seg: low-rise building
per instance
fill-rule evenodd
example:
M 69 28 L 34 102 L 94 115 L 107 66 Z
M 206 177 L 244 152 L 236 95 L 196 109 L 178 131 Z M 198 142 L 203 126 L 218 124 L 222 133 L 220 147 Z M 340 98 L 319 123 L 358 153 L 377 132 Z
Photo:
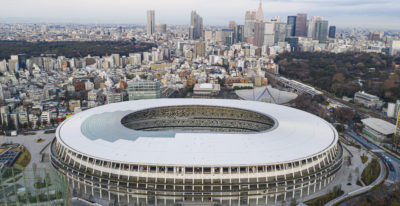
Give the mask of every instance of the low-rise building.
M 356 104 L 360 104 L 366 107 L 371 108 L 377 108 L 382 107 L 384 103 L 376 96 L 371 94 L 366 93 L 363 91 L 359 91 L 361 92 L 356 92 L 354 96 L 354 101 Z
M 200 84 L 195 84 L 193 91 L 193 97 L 206 97 L 218 95 L 220 91 L 220 85 L 218 84 L 207 83 L 204 83 Z
M 390 141 L 395 131 L 395 125 L 383 120 L 375 118 L 369 118 L 361 120 L 363 124 L 363 134 L 367 136 L 375 141 L 380 142 L 387 140 L 385 141 Z

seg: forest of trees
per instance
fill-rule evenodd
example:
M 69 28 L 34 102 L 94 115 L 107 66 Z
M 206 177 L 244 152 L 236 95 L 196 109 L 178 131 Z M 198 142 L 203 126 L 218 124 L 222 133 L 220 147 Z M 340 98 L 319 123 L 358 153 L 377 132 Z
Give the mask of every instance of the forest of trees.
M 400 57 L 396 57 L 374 53 L 338 53 L 340 54 L 321 52 L 295 52 L 291 53 L 284 53 L 277 56 L 275 60 L 280 65 L 280 73 L 287 77 L 299 80 L 303 82 L 314 86 L 323 90 L 331 92 L 340 97 L 345 96 L 353 97 L 354 93 L 361 90 L 371 93 L 380 97 L 387 101 L 392 102 L 400 98 Z
M 37 42 L 15 41 L 0 41 L 0 60 L 10 58 L 10 55 L 21 54 L 25 54 L 29 57 L 41 56 L 41 54 L 55 54 L 56 56 L 77 57 L 84 57 L 88 55 L 95 56 L 102 56 L 109 55 L 113 53 L 117 53 L 123 55 L 128 55 L 129 53 L 146 51 L 157 45 L 150 43 L 145 42 L 125 41 L 99 41 L 77 42 L 79 41 L 71 42 Z

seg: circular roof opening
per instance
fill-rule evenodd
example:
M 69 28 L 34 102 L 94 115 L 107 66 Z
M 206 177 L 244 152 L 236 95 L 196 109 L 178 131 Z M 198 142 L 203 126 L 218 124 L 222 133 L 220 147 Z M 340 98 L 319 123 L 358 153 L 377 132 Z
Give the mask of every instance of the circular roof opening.
M 236 108 L 217 106 L 191 105 L 187 105 L 183 106 L 171 106 L 151 108 L 134 112 L 124 116 L 121 120 L 122 125 L 130 129 L 141 131 L 152 131 L 197 132 L 205 132 L 242 133 L 249 133 L 266 131 L 274 127 L 276 123 L 271 117 L 252 111 Z

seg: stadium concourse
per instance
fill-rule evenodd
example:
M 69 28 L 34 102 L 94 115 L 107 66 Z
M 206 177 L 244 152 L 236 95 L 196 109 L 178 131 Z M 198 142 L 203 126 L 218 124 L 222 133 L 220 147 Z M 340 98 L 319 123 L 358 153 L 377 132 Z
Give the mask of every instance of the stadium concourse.
M 251 204 L 258 205 L 275 204 L 281 201 L 307 196 L 327 186 L 333 180 L 343 161 L 343 152 L 338 140 L 338 135 L 333 126 L 317 116 L 289 107 L 252 101 L 207 99 L 154 99 L 124 102 L 102 106 L 79 113 L 64 121 L 57 129 L 56 137 L 51 146 L 51 161 L 53 166 L 66 175 L 74 193 L 79 193 L 88 199 L 101 203 L 117 201 L 127 205 L 152 204 L 159 205 L 169 205 L 177 203 L 215 203 L 227 205 Z

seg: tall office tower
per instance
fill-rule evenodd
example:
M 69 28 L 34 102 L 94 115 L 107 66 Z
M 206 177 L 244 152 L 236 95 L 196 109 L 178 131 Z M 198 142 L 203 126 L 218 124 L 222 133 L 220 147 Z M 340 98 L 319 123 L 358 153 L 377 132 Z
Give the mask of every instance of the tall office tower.
M 329 36 L 328 34 L 329 38 L 335 38 L 336 34 L 336 26 L 330 26 L 329 29 Z
M 147 13 L 147 34 L 149 35 L 153 35 L 155 31 L 155 11 L 153 10 L 148 10 Z
M 256 21 L 259 22 L 263 22 L 264 20 L 264 14 L 262 8 L 262 0 L 260 0 L 258 9 L 256 15 Z
M 161 33 L 166 33 L 167 29 L 167 25 L 165 24 L 156 24 L 155 32 L 156 31 L 158 33 L 163 34 Z
M 297 16 L 288 16 L 287 19 L 287 35 L 288 37 L 292 37 L 295 36 L 296 26 L 296 24 Z
M 229 29 L 231 29 L 233 31 L 232 36 L 231 42 L 234 43 L 238 42 L 237 41 L 237 26 L 235 22 L 236 21 L 230 21 L 229 24 Z
M 20 69 L 26 69 L 26 59 L 27 61 L 26 57 L 26 54 L 18 54 L 18 62 Z
M 196 42 L 195 44 L 194 51 L 195 55 L 193 55 L 197 58 L 198 57 L 205 57 L 205 43 L 203 42 Z
M 264 42 L 263 44 L 268 46 L 272 46 L 274 45 L 275 35 L 275 22 L 266 22 L 264 28 Z
M 318 20 L 323 20 L 323 18 L 318 16 L 311 16 L 310 20 L 309 21 L 308 28 L 307 37 L 313 37 L 311 38 L 316 39 L 315 34 L 315 22 Z
M 326 20 L 317 20 L 315 23 L 315 32 L 316 40 L 319 40 L 319 43 L 325 43 L 327 42 L 328 30 L 328 21 Z
M 113 60 L 115 67 L 120 67 L 120 55 L 118 54 L 112 54 L 111 56 Z
M 256 18 L 256 12 L 252 11 L 246 11 L 245 19 L 244 32 L 244 39 L 248 40 L 249 38 L 254 37 L 254 33 Z
M 236 34 L 236 42 L 243 42 L 244 29 L 244 25 L 237 25 Z
M 195 40 L 200 38 L 204 35 L 202 35 L 203 31 L 203 20 L 201 16 L 196 13 L 196 11 L 192 11 L 191 14 L 191 22 L 189 30 L 189 38 L 193 40 Z
M 280 22 L 276 22 L 275 25 L 274 31 L 275 29 L 274 36 L 274 42 L 275 44 L 279 42 L 284 42 L 287 35 L 286 33 L 287 31 L 287 24 L 285 23 Z
M 265 23 L 263 22 L 256 22 L 255 25 L 255 30 L 254 34 L 255 33 L 253 45 L 257 46 L 258 47 L 262 47 L 264 43 L 264 37 Z
M 237 25 L 236 25 L 235 21 L 229 21 L 229 28 L 233 30 L 235 29 Z
M 295 35 L 295 36 L 302 37 L 307 37 L 307 14 L 301 13 L 303 14 L 297 14 L 296 20 Z

